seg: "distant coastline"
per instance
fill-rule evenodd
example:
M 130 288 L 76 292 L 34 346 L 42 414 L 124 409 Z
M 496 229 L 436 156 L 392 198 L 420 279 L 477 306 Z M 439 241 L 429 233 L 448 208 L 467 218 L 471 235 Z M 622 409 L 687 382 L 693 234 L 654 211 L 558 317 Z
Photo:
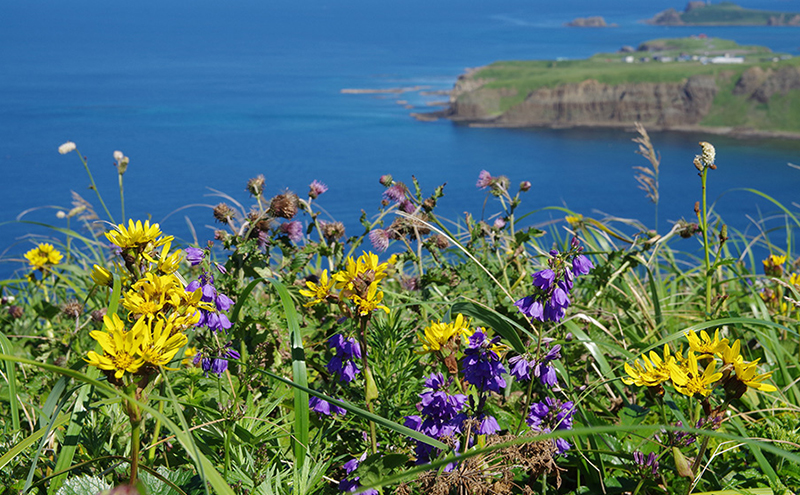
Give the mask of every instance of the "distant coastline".
M 708 3 L 701 0 L 691 0 L 681 13 L 674 8 L 667 9 L 644 21 L 648 24 L 670 26 L 692 25 L 703 26 L 719 25 L 746 26 L 762 25 L 767 26 L 800 26 L 800 13 L 792 13 L 756 10 L 743 8 L 732 2 L 725 1 L 715 4 Z
M 460 76 L 451 92 L 449 105 L 441 111 L 412 113 L 418 120 L 429 121 L 445 118 L 457 123 L 477 127 L 533 127 L 566 128 L 580 127 L 627 128 L 640 121 L 650 129 L 689 132 L 701 131 L 721 135 L 751 138 L 800 139 L 800 115 L 792 109 L 800 108 L 800 59 L 774 53 L 763 47 L 738 45 L 732 41 L 705 37 L 652 40 L 641 44 L 637 50 L 626 47 L 615 54 L 599 54 L 585 60 L 565 61 L 520 61 L 500 62 L 469 70 Z

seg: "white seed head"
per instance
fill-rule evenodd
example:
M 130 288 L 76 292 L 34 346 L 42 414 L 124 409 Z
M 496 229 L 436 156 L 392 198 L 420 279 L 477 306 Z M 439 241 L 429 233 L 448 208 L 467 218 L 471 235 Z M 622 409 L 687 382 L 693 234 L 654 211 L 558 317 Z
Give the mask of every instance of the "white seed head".
M 69 141 L 59 146 L 58 150 L 60 154 L 64 155 L 75 150 L 76 146 L 74 142 Z
M 707 142 L 703 141 L 698 143 L 702 149 L 702 153 L 701 158 L 705 166 L 709 167 L 715 163 L 715 149 L 713 145 Z
M 56 217 L 60 219 L 63 219 L 67 217 L 67 215 L 63 210 L 59 210 L 56 214 Z
M 120 151 L 118 150 L 113 152 L 113 156 L 116 161 L 119 162 L 124 158 L 124 154 Z

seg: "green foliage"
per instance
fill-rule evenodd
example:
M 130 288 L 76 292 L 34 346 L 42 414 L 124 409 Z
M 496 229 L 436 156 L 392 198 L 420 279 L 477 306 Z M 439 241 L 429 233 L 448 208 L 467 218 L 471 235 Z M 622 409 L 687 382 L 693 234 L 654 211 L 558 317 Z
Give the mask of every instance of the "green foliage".
M 202 306 L 210 314 L 229 317 L 230 329 L 187 328 L 188 340 L 166 365 L 116 374 L 87 364 L 89 352 L 105 352 L 97 332 L 104 329 L 101 312 L 122 315 L 126 333 L 142 315 L 128 312 L 138 274 L 134 263 L 102 248 L 96 234 L 60 229 L 58 247 L 68 253 L 63 262 L 2 284 L 0 412 L 0 483 L 7 493 L 97 493 L 135 478 L 149 495 L 335 493 L 338 480 L 369 486 L 403 486 L 407 493 L 523 493 L 527 489 L 560 494 L 612 493 L 781 492 L 800 487 L 799 279 L 794 237 L 798 225 L 795 207 L 772 203 L 781 217 L 780 236 L 721 231 L 718 213 L 703 206 L 701 223 L 706 242 L 684 224 L 656 232 L 636 221 L 597 220 L 558 207 L 518 214 L 531 185 L 484 173 L 480 177 L 487 199 L 484 214 L 453 225 L 435 213 L 443 185 L 428 193 L 415 179 L 411 188 L 391 178 L 381 180 L 412 207 L 386 201 L 374 216 L 360 215 L 365 232 L 346 238 L 336 224 L 321 222 L 315 198 L 302 199 L 289 193 L 263 199 L 256 178 L 247 185 L 256 203 L 214 209 L 221 227 L 199 266 L 177 265 L 181 285 L 199 279 L 233 300 Z M 414 421 L 431 420 L 429 406 L 444 395 L 459 406 L 456 422 L 434 433 Z M 564 316 L 528 317 L 520 312 L 525 297 L 554 304 L 556 287 L 569 293 Z M 480 373 L 466 370 L 480 356 L 484 372 L 499 364 L 505 371 L 495 392 L 481 388 Z M 702 353 L 686 333 L 720 331 L 720 348 Z M 658 367 L 667 346 L 668 377 L 653 385 L 647 366 Z M 96 263 L 114 272 L 109 285 L 92 282 L 90 266 Z M 764 265 L 752 257 L 754 247 L 787 257 Z M 394 255 L 359 256 L 366 238 Z M 714 375 L 705 388 L 687 395 L 688 378 Z M 165 251 L 145 246 L 149 266 L 170 258 Z M 526 78 L 524 64 L 494 67 Z M 359 369 L 345 379 L 336 359 Z M 324 414 L 318 398 L 347 414 Z M 349 358 L 336 341 L 360 346 Z M 542 287 L 545 270 L 553 271 L 553 288 Z M 529 361 L 529 381 L 515 365 Z M 704 180 L 724 171 L 705 166 Z M 691 369 L 688 347 L 702 364 Z M 583 71 L 579 63 L 563 63 L 565 70 Z M 564 441 L 571 447 L 567 456 L 556 453 Z M 289 222 L 306 222 L 299 233 Z M 764 231 L 779 230 L 764 220 Z

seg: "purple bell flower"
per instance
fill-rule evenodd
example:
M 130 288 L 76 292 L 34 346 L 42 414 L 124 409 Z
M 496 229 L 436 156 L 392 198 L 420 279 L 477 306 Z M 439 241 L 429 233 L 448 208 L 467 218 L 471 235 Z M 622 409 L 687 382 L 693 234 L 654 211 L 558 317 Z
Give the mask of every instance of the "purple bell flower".
M 193 266 L 200 264 L 203 260 L 205 256 L 204 250 L 200 248 L 191 247 L 183 249 L 186 256 L 186 260 Z
M 346 414 L 346 410 L 334 404 L 332 404 L 325 400 L 314 396 L 309 398 L 309 405 L 310 409 L 316 412 L 321 415 L 329 416 L 332 414 L 338 414 L 342 415 Z
M 360 371 L 356 364 L 355 360 L 362 358 L 361 348 L 355 338 L 344 338 L 341 334 L 336 334 L 328 339 L 330 348 L 336 353 L 327 365 L 327 369 L 332 373 L 338 375 L 339 379 L 346 383 L 351 382 Z

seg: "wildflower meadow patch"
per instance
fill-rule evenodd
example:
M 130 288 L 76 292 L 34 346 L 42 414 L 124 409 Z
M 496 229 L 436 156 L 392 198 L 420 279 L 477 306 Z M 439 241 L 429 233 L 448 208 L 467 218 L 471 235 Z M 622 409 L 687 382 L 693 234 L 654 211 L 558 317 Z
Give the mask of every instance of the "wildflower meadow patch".
M 593 217 L 536 203 L 535 177 L 494 176 L 484 169 L 477 178 L 476 193 L 487 197 L 481 218 L 442 219 L 435 210 L 446 189 L 376 175 L 375 213 L 361 213 L 355 228 L 326 214 L 321 204 L 329 187 L 312 178 L 305 196 L 286 190 L 268 199 L 263 175 L 244 181 L 251 205 L 226 197 L 207 213 L 215 232 L 192 243 L 178 239 L 150 219 L 126 218 L 123 176 L 136 162 L 115 151 L 121 217 L 113 217 L 75 143 L 58 146 L 62 161 L 78 155 L 96 195 L 59 210 L 49 236 L 32 239 L 13 277 L 3 281 L 0 314 L 0 494 L 319 494 L 349 493 L 448 494 L 729 493 L 788 494 L 800 489 L 800 266 L 794 239 L 800 225 L 793 207 L 776 204 L 786 222 L 779 235 L 761 228 L 756 236 L 731 230 L 706 197 L 706 182 L 725 172 L 712 144 L 702 141 L 697 157 L 686 165 L 687 184 L 697 174 L 697 202 L 686 209 L 695 218 L 658 229 L 658 173 L 661 160 L 641 125 L 636 143 L 649 166 L 636 167 L 636 179 L 654 205 L 653 228 L 638 220 Z

